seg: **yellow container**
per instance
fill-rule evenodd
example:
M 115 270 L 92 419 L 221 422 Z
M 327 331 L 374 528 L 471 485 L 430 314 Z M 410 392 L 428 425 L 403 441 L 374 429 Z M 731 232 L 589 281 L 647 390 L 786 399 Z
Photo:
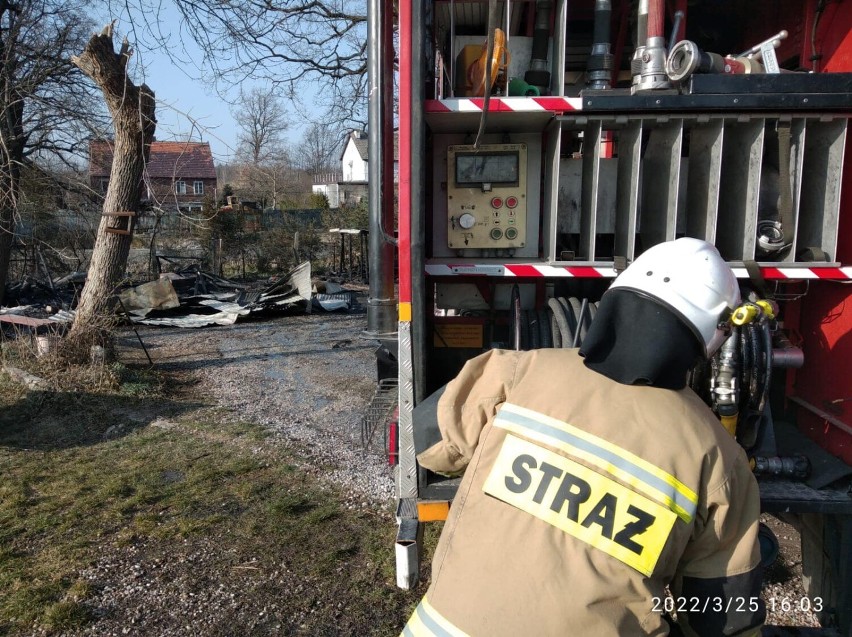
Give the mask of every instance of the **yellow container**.
M 470 44 L 472 45 L 465 45 L 457 56 L 455 70 L 455 97 L 474 97 L 472 84 L 468 76 L 468 72 L 472 64 L 477 61 L 484 51 L 483 45 Z

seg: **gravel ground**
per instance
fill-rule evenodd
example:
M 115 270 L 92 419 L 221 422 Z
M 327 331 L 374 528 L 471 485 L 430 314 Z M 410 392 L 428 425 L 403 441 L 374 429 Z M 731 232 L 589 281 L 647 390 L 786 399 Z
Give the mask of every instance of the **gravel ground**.
M 779 544 L 779 556 L 773 565 L 767 569 L 764 575 L 763 596 L 767 606 L 767 624 L 785 626 L 820 627 L 819 619 L 812 609 L 815 604 L 814 600 L 809 599 L 804 590 L 801 577 L 802 572 L 800 536 L 794 527 L 769 514 L 763 514 L 760 519 L 775 534 Z
M 304 469 L 337 486 L 345 485 L 349 508 L 382 511 L 381 524 L 394 524 L 389 514 L 393 495 L 393 476 L 380 449 L 364 450 L 360 443 L 361 416 L 374 391 L 376 342 L 359 337 L 367 325 L 363 306 L 350 313 L 300 315 L 193 330 L 165 328 L 140 328 L 139 332 L 157 366 L 177 374 L 191 385 L 190 392 L 210 404 L 210 417 L 262 424 L 275 433 L 269 442 L 292 448 L 304 459 Z M 222 615 L 233 618 L 229 625 L 245 627 L 241 634 L 297 634 L 284 627 L 268 623 L 276 608 L 247 607 L 243 600 L 264 585 L 245 556 L 232 556 L 212 538 L 187 543 L 183 554 L 152 558 L 143 543 L 118 552 L 108 552 L 83 575 L 97 585 L 96 607 L 136 609 L 129 617 L 104 618 L 83 631 L 88 635 L 199 635 L 232 634 L 218 632 Z M 764 596 L 799 600 L 804 596 L 796 530 L 768 516 L 763 517 L 781 539 L 782 557 L 778 567 L 769 572 Z M 819 626 L 812 612 L 770 612 L 770 623 L 780 625 Z M 290 579 L 286 564 L 278 565 L 272 574 L 278 583 Z M 124 338 L 136 357 L 142 355 L 131 331 Z M 196 577 L 206 581 L 202 594 L 186 592 L 199 590 Z M 229 573 L 224 582 L 215 577 L 224 570 Z
M 278 442 L 295 445 L 305 456 L 306 465 L 325 469 L 317 475 L 338 486 L 346 484 L 353 506 L 390 506 L 393 490 L 393 477 L 378 443 L 365 451 L 360 440 L 361 417 L 374 392 L 376 371 L 375 354 L 377 342 L 362 338 L 361 334 L 366 328 L 366 315 L 358 309 L 346 314 L 319 312 L 196 330 L 184 330 L 172 328 L 146 329 L 139 332 L 158 367 L 187 374 L 195 385 L 192 393 L 214 402 L 230 419 L 268 426 Z

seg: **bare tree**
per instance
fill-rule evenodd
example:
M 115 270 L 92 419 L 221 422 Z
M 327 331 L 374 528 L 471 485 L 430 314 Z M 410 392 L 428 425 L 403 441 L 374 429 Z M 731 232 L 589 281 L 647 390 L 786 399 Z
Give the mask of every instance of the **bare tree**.
M 289 126 L 286 112 L 274 91 L 255 87 L 247 91 L 240 90 L 240 98 L 232 111 L 238 127 L 238 147 L 236 155 L 240 163 L 235 184 L 241 195 L 250 197 L 265 206 L 269 205 L 276 206 L 281 192 L 285 189 L 291 169 L 289 157 L 285 148 L 284 135 Z
M 69 60 L 70 53 L 82 46 L 89 23 L 84 13 L 87 7 L 85 2 L 73 4 L 62 0 L 3 0 L 0 4 L 0 303 L 8 274 L 21 192 L 21 171 L 36 159 L 52 156 L 68 161 L 88 133 L 86 121 L 96 111 L 88 101 L 93 92 Z
M 336 172 L 339 167 L 339 157 L 341 146 L 341 137 L 338 128 L 322 123 L 314 123 L 306 131 L 298 148 L 299 162 L 300 167 L 310 175 Z
M 140 0 L 132 4 L 117 0 L 106 0 L 110 10 L 139 26 L 157 49 L 168 52 L 185 68 L 192 54 L 181 45 L 184 40 L 194 40 L 203 53 L 202 72 L 209 80 L 218 84 L 226 99 L 232 87 L 239 86 L 246 80 L 266 82 L 284 96 L 295 101 L 320 94 L 325 122 L 365 124 L 367 23 L 366 4 L 361 0 L 173 0 L 181 19 L 180 37 L 164 31 L 160 17 L 163 11 L 162 0 Z M 318 108 L 312 105 L 314 116 Z
M 78 270 L 87 259 L 85 251 L 93 247 L 96 227 L 87 213 L 91 199 L 91 191 L 87 174 L 81 167 L 67 167 L 61 161 L 42 158 L 24 165 L 21 170 L 20 193 L 16 208 L 19 230 L 16 237 L 21 259 L 16 261 L 14 270 L 9 274 L 18 274 L 24 277 L 31 273 L 39 277 L 49 278 L 66 274 L 69 269 Z
M 115 53 L 112 39 L 113 27 L 109 24 L 101 33 L 92 37 L 79 56 L 71 59 L 101 90 L 113 121 L 115 142 L 111 175 L 103 206 L 103 214 L 99 227 L 86 282 L 77 308 L 77 312 L 71 335 L 80 335 L 90 328 L 108 306 L 111 293 L 124 272 L 132 238 L 134 216 L 139 213 L 144 166 L 148 160 L 156 126 L 154 93 L 146 85 L 136 86 L 127 75 L 127 65 L 131 52 L 126 39 L 119 52 Z
M 264 207 L 297 207 L 306 205 L 310 191 L 310 182 L 306 183 L 306 177 L 305 172 L 292 166 L 286 155 L 279 161 L 272 161 L 257 165 L 249 163 L 242 164 L 238 172 L 238 178 L 233 184 L 240 197 L 255 200 Z
M 240 90 L 240 98 L 233 111 L 233 115 L 239 129 L 237 141 L 239 145 L 237 155 L 255 165 L 279 160 L 283 150 L 283 135 L 289 127 L 286 112 L 273 91 L 256 88 L 246 91 Z

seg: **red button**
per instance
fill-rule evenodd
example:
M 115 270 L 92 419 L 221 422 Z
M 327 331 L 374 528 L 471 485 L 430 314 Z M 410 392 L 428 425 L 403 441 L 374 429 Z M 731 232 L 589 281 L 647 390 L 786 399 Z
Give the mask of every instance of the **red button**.
M 518 199 L 515 197 L 508 197 L 506 200 L 506 205 L 510 208 L 515 208 L 518 204 Z
M 496 197 L 492 198 L 491 203 L 492 207 L 496 209 L 501 208 L 503 205 L 503 201 L 500 197 Z

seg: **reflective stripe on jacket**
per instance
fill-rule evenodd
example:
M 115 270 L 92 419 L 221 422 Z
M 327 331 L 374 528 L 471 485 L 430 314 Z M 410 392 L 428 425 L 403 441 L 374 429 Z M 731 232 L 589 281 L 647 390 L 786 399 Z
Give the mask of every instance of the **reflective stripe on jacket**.
M 425 596 L 413 613 L 411 618 L 403 630 L 402 637 L 469 637 L 466 633 L 454 625 L 431 606 Z
M 666 586 L 671 588 L 681 627 L 687 635 L 754 634 L 765 616 L 759 593 L 757 528 L 760 497 L 744 453 L 706 406 L 690 389 L 677 391 L 621 385 L 585 368 L 575 350 L 548 349 L 525 352 L 494 350 L 469 361 L 441 398 L 437 412 L 443 440 L 417 457 L 422 466 L 444 474 L 465 471 L 434 556 L 430 589 L 404 630 L 411 635 L 666 635 L 670 628 L 664 617 Z

